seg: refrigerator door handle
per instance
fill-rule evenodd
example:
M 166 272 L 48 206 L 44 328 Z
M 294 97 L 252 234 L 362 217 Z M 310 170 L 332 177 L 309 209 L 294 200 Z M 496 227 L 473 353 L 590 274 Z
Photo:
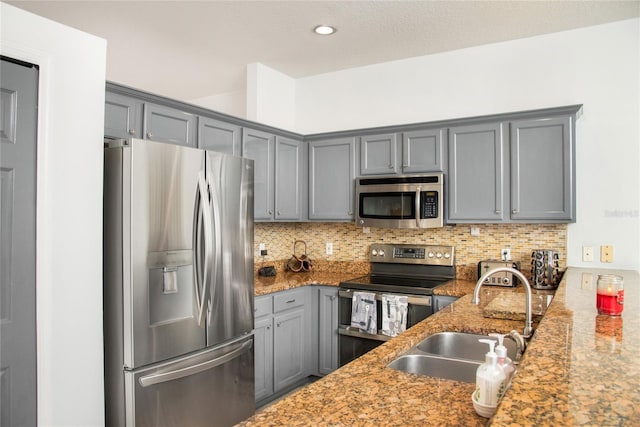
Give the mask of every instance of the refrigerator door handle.
M 142 387 L 147 387 L 152 385 L 175 380 L 202 372 L 225 363 L 239 356 L 252 346 L 253 340 L 248 340 L 242 344 L 238 345 L 232 351 L 214 359 L 194 365 L 172 371 L 144 376 L 139 378 L 139 381 Z
M 210 210 L 210 215 L 212 219 L 213 236 L 214 236 L 213 242 L 215 246 L 213 257 L 213 267 L 210 280 L 209 279 L 208 323 L 210 326 L 212 319 L 213 305 L 213 300 L 215 296 L 215 285 L 217 278 L 217 274 L 220 270 L 220 266 L 222 259 L 222 245 L 220 233 L 221 228 L 220 213 L 220 207 L 218 195 L 213 184 L 213 177 L 209 172 L 207 175 L 207 182 L 211 197 L 207 206 Z
M 205 308 L 207 304 L 209 293 L 209 285 L 211 274 L 211 248 L 213 243 L 211 226 L 212 222 L 210 210 L 208 209 L 209 199 L 209 191 L 202 172 L 198 173 L 198 190 L 195 203 L 193 239 L 195 270 L 195 278 L 194 282 L 197 310 L 197 317 L 198 325 L 202 327 L 205 317 Z

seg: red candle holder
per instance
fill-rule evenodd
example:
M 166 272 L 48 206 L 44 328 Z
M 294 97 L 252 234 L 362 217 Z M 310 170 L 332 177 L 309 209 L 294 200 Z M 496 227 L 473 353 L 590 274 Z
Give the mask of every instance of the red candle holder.
M 597 282 L 597 295 L 596 304 L 599 315 L 620 316 L 623 310 L 624 304 L 624 296 L 623 279 L 621 276 L 613 275 L 599 275 Z

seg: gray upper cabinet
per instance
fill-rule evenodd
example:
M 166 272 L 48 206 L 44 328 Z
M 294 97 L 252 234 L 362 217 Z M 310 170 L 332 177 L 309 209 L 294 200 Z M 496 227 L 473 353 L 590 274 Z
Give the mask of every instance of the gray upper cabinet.
M 151 140 L 175 144 L 191 146 L 196 146 L 196 140 L 195 136 L 196 128 L 197 116 L 173 108 L 146 102 L 144 110 L 144 128 L 145 138 Z
M 360 175 L 373 175 L 394 174 L 398 173 L 397 162 L 397 153 L 398 149 L 397 142 L 397 136 L 394 132 L 390 134 L 373 135 L 360 137 Z
M 573 131 L 573 117 L 560 117 L 515 121 L 510 124 L 511 184 L 511 219 L 519 220 L 575 221 L 575 185 L 574 150 L 572 137 Z
M 407 132 L 402 133 L 402 173 L 408 174 L 430 172 L 444 172 L 446 169 L 446 141 L 447 129 L 427 129 Z
M 254 220 L 259 221 L 268 221 L 273 219 L 274 211 L 274 180 L 275 158 L 275 135 L 247 128 L 243 128 L 242 133 L 242 147 L 243 157 L 249 158 L 254 160 Z
M 574 115 L 565 114 L 544 116 L 498 123 L 487 123 L 449 128 L 449 166 L 447 186 L 448 214 L 447 223 L 498 222 L 563 223 L 575 221 L 575 184 Z
M 142 138 L 142 126 L 143 104 L 141 101 L 134 98 L 114 93 L 106 92 L 105 97 L 105 120 L 104 135 L 108 137 L 117 138 L 129 138 L 131 137 Z
M 307 187 L 308 187 L 306 163 L 306 146 L 302 141 L 276 136 L 276 143 L 275 166 L 275 220 L 283 221 L 290 220 L 301 220 L 306 217 Z
M 356 157 L 357 151 L 355 138 L 340 138 L 336 139 L 309 142 L 309 220 L 339 221 L 352 221 L 354 213 L 354 183 L 356 166 Z
M 241 156 L 241 137 L 242 127 L 214 119 L 200 116 L 198 119 L 198 147 L 203 149 L 215 151 L 236 156 Z
M 490 222 L 501 221 L 504 217 L 504 197 L 506 172 L 505 167 L 505 125 L 501 123 L 485 123 L 475 125 L 454 127 L 449 129 L 449 137 L 448 156 L 449 160 L 447 193 L 448 209 L 447 222 Z

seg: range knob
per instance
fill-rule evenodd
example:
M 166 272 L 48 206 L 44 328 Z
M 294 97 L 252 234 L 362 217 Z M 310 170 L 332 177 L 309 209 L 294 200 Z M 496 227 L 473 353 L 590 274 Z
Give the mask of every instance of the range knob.
M 429 258 L 433 258 L 435 256 L 433 252 L 429 252 L 428 255 Z
M 440 259 L 443 256 L 441 252 L 437 252 L 436 254 L 436 258 Z
M 450 253 L 446 252 L 445 254 L 444 252 L 444 257 L 445 259 L 449 259 L 451 257 Z
M 384 250 L 382 249 L 381 248 L 378 252 L 379 256 L 384 256 L 385 254 Z
M 377 256 L 378 252 L 376 249 L 373 249 L 371 252 L 372 256 Z

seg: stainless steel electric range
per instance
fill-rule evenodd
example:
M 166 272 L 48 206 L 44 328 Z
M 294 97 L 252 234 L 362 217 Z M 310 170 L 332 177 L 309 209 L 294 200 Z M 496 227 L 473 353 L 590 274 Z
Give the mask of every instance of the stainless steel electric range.
M 342 282 L 339 291 L 339 336 L 340 366 L 345 364 L 380 345 L 392 337 L 380 333 L 372 334 L 351 325 L 354 292 L 361 291 L 374 293 L 378 313 L 382 313 L 383 294 L 407 296 L 406 329 L 430 316 L 433 312 L 433 289 L 455 277 L 455 264 L 454 247 L 450 246 L 399 244 L 374 244 L 370 246 L 368 257 L 371 264 L 371 274 Z M 377 315 L 377 331 L 382 330 L 382 316 Z

